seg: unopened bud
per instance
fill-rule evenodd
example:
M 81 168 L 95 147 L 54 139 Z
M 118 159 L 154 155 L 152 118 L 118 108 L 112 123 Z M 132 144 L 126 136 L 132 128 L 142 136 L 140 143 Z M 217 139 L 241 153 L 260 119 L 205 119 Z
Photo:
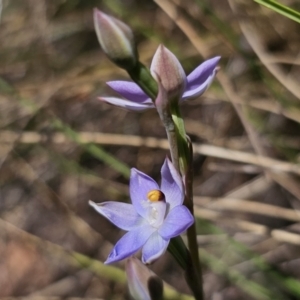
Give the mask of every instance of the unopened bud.
M 163 295 L 163 285 L 162 280 L 136 258 L 132 257 L 127 260 L 125 271 L 126 269 L 128 284 L 130 295 L 136 300 L 158 300 L 162 299 Z
M 151 70 L 152 76 L 158 80 L 157 77 L 159 77 L 161 83 L 167 94 L 169 99 L 175 98 L 180 99 L 184 91 L 186 84 L 186 76 L 184 71 L 180 63 L 174 54 L 162 45 L 160 45 L 157 50 L 153 58 L 151 66 Z
M 138 59 L 137 50 L 132 30 L 126 24 L 115 18 L 111 16 L 107 15 L 95 8 L 94 11 L 94 24 L 96 33 L 100 44 L 103 50 L 109 58 L 111 60 L 117 65 L 122 68 L 126 70 L 130 70 L 137 65 Z

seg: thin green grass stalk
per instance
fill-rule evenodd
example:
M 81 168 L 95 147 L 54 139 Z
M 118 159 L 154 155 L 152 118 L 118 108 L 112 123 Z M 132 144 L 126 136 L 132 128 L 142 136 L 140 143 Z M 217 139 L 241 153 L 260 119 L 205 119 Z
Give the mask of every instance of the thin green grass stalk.
M 295 10 L 276 1 L 272 0 L 253 0 L 257 3 L 271 9 L 276 12 L 286 17 L 299 23 L 300 23 L 300 12 L 299 12 Z
M 263 286 L 253 281 L 249 280 L 243 275 L 239 272 L 235 270 L 230 270 L 230 266 L 227 265 L 221 261 L 216 257 L 203 249 L 199 249 L 199 252 L 202 258 L 203 263 L 208 267 L 214 272 L 219 275 L 221 275 L 225 277 L 243 291 L 256 299 L 265 300 L 281 300 L 280 296 L 271 291 Z
M 0 78 L 0 92 L 6 94 L 10 94 L 14 93 L 14 88 L 5 81 L 4 79 Z
M 224 231 L 218 227 L 209 222 L 205 222 L 208 232 L 214 234 L 224 234 L 228 237 L 228 241 L 235 251 L 241 254 L 246 258 L 252 261 L 255 266 L 256 266 L 258 270 L 262 271 L 269 281 L 273 284 L 275 283 L 278 288 L 284 289 L 300 299 L 300 282 L 292 277 L 281 274 L 280 271 L 275 269 L 259 255 L 254 252 L 242 243 L 238 242 L 231 237 Z
M 0 92 L 1 94 L 14 96 L 17 101 L 21 104 L 21 106 L 27 109 L 33 114 L 35 114 L 40 108 L 38 105 L 31 100 L 27 98 L 21 97 L 18 93 L 18 92 L 15 88 L 2 78 L 0 78 Z
M 76 264 L 82 268 L 88 269 L 96 275 L 100 277 L 108 278 L 109 279 L 122 284 L 125 284 L 126 280 L 126 275 L 124 271 L 118 268 L 113 266 L 105 265 L 101 262 L 84 255 L 77 252 L 71 252 L 70 254 L 74 260 L 75 264 Z M 192 296 L 181 294 L 169 286 L 164 285 L 164 298 L 162 299 L 169 300 L 192 300 L 193 298 Z
M 88 184 L 95 183 L 98 187 L 100 182 L 101 188 L 104 188 L 107 193 L 113 198 L 117 197 L 120 198 L 120 197 L 124 198 L 124 194 L 116 187 L 114 185 L 106 184 L 106 179 L 100 177 L 97 173 L 83 167 L 80 164 L 73 160 L 68 159 L 64 156 L 50 150 L 48 148 L 37 145 L 34 147 L 42 152 L 46 151 L 52 161 L 57 163 L 58 168 L 65 174 L 69 174 L 77 176 L 81 179 Z
M 102 161 L 114 169 L 128 179 L 130 175 L 130 170 L 128 166 L 122 162 L 121 162 L 111 155 L 98 146 L 94 144 L 86 144 L 82 143 L 78 134 L 68 126 L 57 119 L 53 119 L 53 125 L 55 128 L 60 130 L 65 133 L 65 135 L 83 147 L 90 154 L 96 158 Z
M 22 230 L 18 228 L 12 224 L 0 218 L 0 229 L 4 228 L 13 234 L 15 234 L 26 242 L 38 246 L 42 249 L 49 252 L 51 255 L 63 260 L 72 266 L 82 269 L 85 269 L 90 271 L 97 276 L 101 278 L 105 278 L 113 281 L 120 284 L 125 285 L 126 283 L 126 275 L 124 271 L 114 266 L 106 265 L 99 261 L 91 258 L 83 254 L 74 251 L 70 251 L 65 249 L 61 246 L 45 240 L 41 238 Z M 194 298 L 185 294 L 181 294 L 171 287 L 165 284 L 164 287 L 164 300 L 191 300 Z
M 234 49 L 239 52 L 241 52 L 241 49 L 239 39 L 237 35 L 229 24 L 225 22 L 216 15 L 210 8 L 207 2 L 208 1 L 199 0 L 195 0 L 196 3 L 203 12 L 205 15 L 209 17 L 209 21 L 218 29 L 218 33 L 222 33 L 221 34 L 226 41 L 231 44 Z
M 96 158 L 102 161 L 106 164 L 110 166 L 126 178 L 129 179 L 130 173 L 130 169 L 127 165 L 120 161 L 97 145 L 91 143 L 89 144 L 82 143 L 78 134 L 67 125 L 65 124 L 57 118 L 53 117 L 52 123 L 54 127 L 64 132 L 66 136 L 80 145 L 89 153 Z M 0 91 L 3 90 L 9 93 L 15 93 L 16 98 L 21 106 L 28 108 L 32 114 L 36 113 L 40 107 L 33 102 L 32 100 L 23 98 L 18 95 L 16 90 L 11 86 L 3 80 L 0 79 Z
M 247 247 L 244 245 L 230 238 L 230 240 L 235 249 L 236 249 L 241 253 L 252 260 L 256 266 L 257 267 L 266 274 L 267 274 L 270 279 L 274 282 L 275 282 L 277 286 L 287 290 L 289 292 L 295 296 L 300 297 L 300 282 L 297 280 L 291 277 L 280 274 L 280 271 L 275 269 L 271 266 L 260 256 L 256 254 Z
M 130 25 L 134 28 L 138 28 L 139 34 L 142 34 L 148 40 L 154 41 L 156 45 L 162 43 L 168 48 L 174 50 L 178 45 L 174 39 L 165 40 L 165 36 L 162 31 L 158 32 L 150 23 L 145 22 L 139 13 L 139 9 L 131 11 L 133 9 L 128 10 L 126 6 L 124 6 L 122 2 L 119 1 L 117 2 L 109 0 L 105 0 L 104 3 L 107 8 L 121 19 L 128 21 L 129 20 Z

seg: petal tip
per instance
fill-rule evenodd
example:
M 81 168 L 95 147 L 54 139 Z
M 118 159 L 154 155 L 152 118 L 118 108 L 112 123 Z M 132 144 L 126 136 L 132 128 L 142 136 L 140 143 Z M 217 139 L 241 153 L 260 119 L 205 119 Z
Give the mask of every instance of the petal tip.
M 89 200 L 88 203 L 90 206 L 95 207 L 97 204 L 91 200 Z
M 102 12 L 96 7 L 94 7 L 93 10 L 94 17 L 96 17 L 97 14 L 101 14 Z

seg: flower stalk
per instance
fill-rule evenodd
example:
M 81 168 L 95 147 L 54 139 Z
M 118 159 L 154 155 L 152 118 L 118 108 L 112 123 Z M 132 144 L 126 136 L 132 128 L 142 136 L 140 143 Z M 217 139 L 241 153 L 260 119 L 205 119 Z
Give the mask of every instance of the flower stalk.
M 204 299 L 202 283 L 202 278 L 199 278 L 199 274 L 198 270 L 194 267 L 192 258 L 189 251 L 185 245 L 181 237 L 177 236 L 171 240 L 169 245 L 168 250 L 180 265 L 184 271 L 184 275 L 187 282 L 193 293 L 196 300 L 202 300 Z
M 194 218 L 193 199 L 193 151 L 192 144 L 189 137 L 186 134 L 184 124 L 178 103 L 173 103 L 172 108 L 172 118 L 176 127 L 176 139 L 179 151 L 178 162 L 180 172 L 184 181 L 185 193 L 185 199 L 184 204 L 189 210 Z M 187 236 L 189 252 L 186 259 L 187 261 L 185 276 L 188 283 L 194 294 L 195 298 L 200 300 L 204 299 L 203 288 L 202 269 L 200 259 L 198 252 L 197 235 L 195 221 L 187 230 Z
M 159 76 L 157 76 L 159 91 L 158 95 L 155 101 L 156 107 L 161 120 L 165 127 L 170 147 L 170 151 L 174 167 L 181 173 L 184 180 L 185 197 L 184 204 L 190 211 L 193 216 L 193 200 L 192 196 L 193 176 L 193 152 L 192 145 L 189 138 L 185 134 L 184 122 L 180 114 L 178 103 L 169 101 L 165 88 L 163 87 Z M 202 277 L 201 267 L 198 252 L 195 223 L 194 223 L 187 229 L 188 245 L 190 252 L 187 249 L 180 236 L 171 239 L 168 249 L 179 264 L 185 271 L 185 276 L 188 283 L 196 298 L 202 300 L 203 298 Z
M 171 158 L 174 166 L 177 171 L 179 172 L 179 153 L 177 139 L 176 130 L 176 126 L 173 120 L 170 107 L 170 103 L 167 96 L 167 93 L 161 82 L 160 75 L 156 74 L 157 79 L 159 88 L 159 92 L 155 101 L 156 108 L 160 118 L 165 128 L 167 136 L 169 142 Z
M 181 174 L 184 179 L 188 169 L 190 159 L 190 155 L 188 150 L 188 146 L 186 138 L 186 134 L 184 124 L 184 122 L 181 115 L 180 110 L 178 103 L 174 102 L 173 104 L 172 102 L 171 109 L 172 119 L 175 125 L 176 135 L 176 139 L 179 151 L 179 170 L 178 170 Z
M 139 85 L 140 88 L 154 101 L 158 93 L 158 88 L 157 83 L 152 76 L 148 68 L 138 61 L 134 68 L 128 69 L 127 71 L 132 80 Z
M 204 299 L 203 284 L 203 280 L 202 267 L 201 260 L 199 254 L 197 240 L 196 223 L 194 222 L 187 230 L 188 247 L 190 251 L 191 255 L 191 259 L 192 263 L 195 268 L 193 268 L 194 274 L 197 281 L 201 290 L 199 294 L 200 298 L 198 299 Z M 186 197 L 184 203 L 194 217 L 193 193 L 193 147 L 190 139 L 187 135 L 186 140 L 188 145 L 189 155 L 189 163 L 187 172 L 185 178 L 185 185 Z M 191 278 L 194 280 L 194 277 Z
M 107 259 L 106 263 L 116 262 L 130 256 L 142 248 L 142 262 L 150 263 L 162 255 L 167 248 L 184 270 L 186 280 L 197 300 L 204 300 L 201 264 L 198 251 L 196 227 L 194 220 L 193 197 L 193 153 L 192 144 L 186 133 L 184 123 L 180 110 L 180 104 L 184 101 L 199 96 L 204 93 L 214 79 L 220 57 L 214 57 L 204 62 L 187 76 L 175 55 L 161 44 L 153 57 L 150 70 L 139 61 L 132 31 L 126 24 L 95 9 L 94 14 L 96 32 L 101 46 L 109 58 L 120 67 L 126 70 L 133 82 L 123 81 L 113 81 L 106 83 L 124 98 L 110 97 L 98 97 L 102 101 L 134 111 L 140 111 L 155 107 L 165 128 L 169 143 L 172 162 L 166 159 L 161 171 L 162 177 L 161 188 L 150 177 L 135 169 L 131 169 L 130 192 L 132 204 L 117 204 L 113 202 L 107 202 L 99 204 L 90 203 L 98 212 L 122 229 L 128 231 L 117 243 Z M 187 230 L 188 250 L 179 234 Z

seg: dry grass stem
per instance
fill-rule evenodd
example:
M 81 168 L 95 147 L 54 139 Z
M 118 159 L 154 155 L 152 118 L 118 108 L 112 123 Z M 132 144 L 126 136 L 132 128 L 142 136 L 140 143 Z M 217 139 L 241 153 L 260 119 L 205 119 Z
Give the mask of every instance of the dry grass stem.
M 235 161 L 237 162 L 256 165 L 262 168 L 268 168 L 277 172 L 288 172 L 300 175 L 300 166 L 291 163 L 278 160 L 245 152 L 227 149 L 226 148 L 203 144 L 193 144 L 194 150 L 195 153 L 217 158 Z M 154 148 L 169 149 L 169 145 L 167 140 L 150 137 L 145 138 L 143 137 L 126 135 L 99 133 L 83 132 L 79 132 L 78 135 L 80 139 L 81 143 L 92 143 L 106 145 L 117 145 L 137 147 L 146 146 L 144 147 Z M 70 143 L 70 139 L 63 133 L 55 133 L 48 135 L 35 132 L 26 132 L 18 133 L 11 131 L 0 131 L 0 140 L 3 144 L 7 143 L 8 144 L 18 141 L 18 143 L 33 144 L 51 142 L 57 144 Z
M 260 235 L 273 237 L 277 242 L 283 242 L 291 244 L 300 246 L 300 234 L 292 233 L 285 230 L 272 229 L 264 225 L 248 221 L 237 219 L 239 218 L 226 218 L 222 213 L 214 211 L 207 209 L 203 209 L 196 206 L 194 211 L 196 216 L 203 219 L 215 222 L 221 221 L 224 226 L 227 226 L 237 231 L 245 231 Z
M 283 71 L 281 67 L 271 62 L 275 59 L 272 55 L 268 54 L 264 48 L 263 41 L 259 39 L 261 38 L 257 31 L 255 27 L 252 25 L 245 19 L 239 18 L 239 24 L 241 29 L 247 40 L 259 58 L 260 60 L 279 82 L 296 97 L 300 100 L 300 91 L 298 82 L 292 78 L 288 76 L 288 74 Z M 236 4 L 235 0 L 228 0 L 230 4 L 233 11 L 237 14 L 241 13 L 241 12 Z
M 221 198 L 203 197 L 195 196 L 194 199 L 196 205 L 200 205 L 206 208 L 214 209 L 219 210 L 228 210 L 233 211 L 250 213 L 259 214 L 276 218 L 280 218 L 285 219 L 291 221 L 300 222 L 300 211 L 291 209 L 284 208 L 268 204 L 261 203 L 248 200 L 244 200 L 231 198 L 225 197 L 227 198 Z

